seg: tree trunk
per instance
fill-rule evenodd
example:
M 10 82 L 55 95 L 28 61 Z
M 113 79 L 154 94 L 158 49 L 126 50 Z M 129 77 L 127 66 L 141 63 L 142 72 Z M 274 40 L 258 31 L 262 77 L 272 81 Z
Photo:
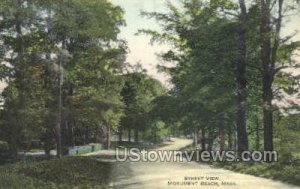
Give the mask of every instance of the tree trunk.
M 194 146 L 197 147 L 198 145 L 198 129 L 195 129 L 194 134 Z
M 256 115 L 256 150 L 259 151 L 260 149 L 260 139 L 259 126 L 259 122 L 258 115 Z
M 62 142 L 61 140 L 62 144 L 62 156 L 68 155 L 68 147 L 70 144 L 70 139 L 69 128 L 68 121 L 63 121 L 64 124 L 63 125 L 61 134 Z
M 43 146 L 47 160 L 48 159 L 52 158 L 50 157 L 50 153 L 52 145 L 51 146 L 52 142 L 51 144 L 52 137 L 52 133 L 48 130 L 47 130 L 43 137 L 44 146 L 43 144 Z
M 208 145 L 207 149 L 210 153 L 213 149 L 213 143 L 214 139 L 209 137 L 208 140 Z
M 24 119 L 25 121 L 24 113 L 21 112 L 25 110 L 25 102 L 24 87 L 23 82 L 24 84 L 24 78 L 25 66 L 22 65 L 23 56 L 24 52 L 24 42 L 22 36 L 23 36 L 22 31 L 22 15 L 20 11 L 16 11 L 15 14 L 15 27 L 17 35 L 16 48 L 15 50 L 18 55 L 18 59 L 20 59 L 20 60 L 16 62 L 18 67 L 19 67 L 16 71 L 15 75 L 16 79 L 20 81 L 21 85 L 19 83 L 16 87 L 20 90 L 20 100 L 18 105 L 19 109 L 16 113 L 19 124 L 16 125 L 16 128 L 13 129 L 13 133 L 12 138 L 10 142 L 11 143 L 13 147 L 11 149 L 14 156 L 15 160 L 19 159 L 18 151 L 21 141 L 17 139 L 17 137 L 20 132 L 24 127 Z M 19 0 L 17 2 L 19 10 L 20 9 L 22 9 L 22 2 L 23 1 Z
M 201 130 L 201 151 L 205 151 L 206 149 L 205 134 L 205 130 L 203 127 Z
M 219 133 L 220 139 L 220 151 L 224 151 L 225 149 L 225 142 L 226 132 L 224 123 L 222 122 Z
M 237 93 L 237 106 L 236 123 L 237 127 L 238 143 L 238 153 L 240 154 L 244 151 L 248 150 L 248 141 L 246 129 L 246 100 L 247 96 L 246 91 L 246 19 L 247 15 L 245 1 L 243 0 L 239 0 L 239 3 L 241 12 L 239 18 L 239 29 L 238 33 L 239 47 L 239 57 L 237 62 L 236 71 Z
M 272 86 L 274 78 L 275 70 L 275 64 L 277 57 L 277 51 L 279 47 L 280 33 L 282 18 L 282 8 L 283 0 L 279 0 L 278 3 L 279 7 L 278 12 L 278 17 L 275 30 L 275 34 L 274 43 L 272 48 L 272 38 L 271 15 L 271 2 L 267 0 L 261 0 L 261 24 L 260 28 L 261 36 L 261 50 L 262 70 L 263 78 L 262 76 L 263 88 L 263 122 L 264 128 L 264 151 L 273 151 L 273 109 L 272 105 L 273 95 Z
M 128 142 L 131 142 L 131 129 L 129 127 L 128 132 Z
M 61 158 L 62 154 L 62 138 L 61 134 L 62 130 L 61 128 L 62 118 L 62 86 L 63 78 L 61 66 L 62 66 L 62 62 L 63 61 L 59 60 L 59 84 L 58 82 L 59 88 L 58 105 L 58 110 L 57 115 L 58 113 L 58 118 L 56 126 L 57 144 L 57 157 L 60 158 Z
M 273 115 L 272 108 L 272 90 L 270 86 L 270 81 L 266 81 L 268 80 L 265 78 L 263 86 L 264 86 L 263 89 L 263 115 L 264 133 L 264 147 L 265 151 L 272 151 L 273 149 Z
M 111 145 L 111 129 L 108 125 L 107 127 L 107 135 L 106 140 L 107 138 L 106 145 L 107 149 L 110 149 Z
M 85 134 L 86 138 L 85 136 L 86 140 L 86 144 L 88 144 L 90 141 L 89 132 L 89 128 L 87 125 L 85 128 Z
M 228 150 L 233 150 L 233 144 L 234 146 L 233 141 L 233 132 L 232 127 L 229 127 L 228 130 L 227 134 L 228 136 Z
M 119 144 L 121 144 L 122 143 L 123 131 L 121 127 L 120 126 L 118 135 L 119 139 Z
M 154 143 L 157 143 L 157 132 L 155 130 L 154 135 Z
M 57 123 L 56 126 L 56 130 L 55 128 L 56 134 L 56 145 L 57 157 L 60 158 L 61 158 L 62 154 L 62 150 L 61 146 L 62 148 L 61 135 L 61 130 L 60 123 Z
M 271 37 L 270 14 L 268 6 L 264 3 L 262 3 L 262 15 L 261 32 L 262 46 L 262 50 L 261 55 L 262 53 L 263 75 L 262 81 L 263 83 L 263 113 L 264 135 L 264 149 L 268 151 L 273 149 L 273 141 L 272 143 L 273 135 L 272 129 L 273 127 L 272 102 L 273 95 L 272 92 L 272 81 L 271 54 Z M 261 1 L 264 2 L 264 0 Z
M 139 134 L 138 129 L 135 129 L 134 132 L 134 139 L 135 143 L 138 143 L 139 141 L 139 135 L 138 137 Z
M 213 143 L 215 138 L 214 135 L 214 131 L 212 128 L 209 132 L 208 137 L 208 145 L 207 149 L 210 153 L 213 149 Z
M 74 126 L 75 125 L 71 124 L 71 145 L 74 146 L 75 146 L 75 141 L 74 130 Z

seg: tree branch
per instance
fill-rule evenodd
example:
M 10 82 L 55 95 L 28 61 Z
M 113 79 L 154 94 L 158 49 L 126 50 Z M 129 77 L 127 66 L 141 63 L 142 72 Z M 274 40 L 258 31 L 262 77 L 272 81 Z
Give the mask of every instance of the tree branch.
M 275 75 L 280 71 L 283 69 L 292 68 L 300 68 L 300 64 L 296 64 L 292 65 L 282 66 L 274 69 L 274 73 L 273 74 Z
M 225 11 L 222 12 L 226 15 L 228 15 L 233 16 L 237 18 L 240 16 L 231 12 Z

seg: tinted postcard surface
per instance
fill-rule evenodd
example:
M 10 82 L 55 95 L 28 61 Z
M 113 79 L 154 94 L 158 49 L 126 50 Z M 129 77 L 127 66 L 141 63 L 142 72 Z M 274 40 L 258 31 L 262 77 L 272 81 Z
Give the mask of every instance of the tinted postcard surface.
M 81 188 L 151 189 L 191 189 L 292 189 L 300 188 L 300 115 L 300 1 L 289 0 L 143 0 L 0 0 L 0 189 L 26 189 L 41 188 L 50 189 Z

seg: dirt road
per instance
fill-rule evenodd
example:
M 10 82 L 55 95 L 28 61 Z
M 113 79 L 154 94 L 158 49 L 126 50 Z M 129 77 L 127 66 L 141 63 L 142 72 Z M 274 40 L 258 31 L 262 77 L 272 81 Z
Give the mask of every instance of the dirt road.
M 237 173 L 222 169 L 212 167 L 208 165 L 185 161 L 183 162 L 125 162 L 126 166 L 121 166 L 112 171 L 117 172 L 123 172 L 112 179 L 114 180 L 111 184 L 111 188 L 124 189 L 188 189 L 193 188 L 204 189 L 208 188 L 209 189 L 293 189 L 300 188 L 272 180 Z M 167 145 L 158 150 L 178 150 L 190 144 L 193 141 L 184 139 L 173 139 L 173 142 L 168 143 Z

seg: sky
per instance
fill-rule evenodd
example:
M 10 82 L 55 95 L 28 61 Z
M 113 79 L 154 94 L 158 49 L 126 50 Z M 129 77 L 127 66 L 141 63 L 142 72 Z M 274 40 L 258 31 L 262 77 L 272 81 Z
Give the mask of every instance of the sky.
M 137 36 L 135 35 L 139 29 L 148 29 L 159 30 L 160 28 L 158 24 L 153 19 L 149 19 L 140 16 L 141 10 L 151 12 L 155 11 L 160 12 L 165 11 L 165 0 L 110 0 L 115 4 L 120 6 L 124 9 L 125 13 L 126 27 L 122 28 L 121 32 L 120 37 L 127 40 L 130 52 L 127 58 L 127 62 L 131 64 L 142 63 L 143 68 L 147 69 L 149 75 L 161 81 L 162 83 L 167 84 L 168 78 L 166 74 L 162 73 L 158 73 L 156 66 L 160 63 L 156 55 L 157 54 L 170 48 L 166 45 L 160 45 L 154 44 L 153 47 L 150 43 L 150 36 L 141 35 Z

